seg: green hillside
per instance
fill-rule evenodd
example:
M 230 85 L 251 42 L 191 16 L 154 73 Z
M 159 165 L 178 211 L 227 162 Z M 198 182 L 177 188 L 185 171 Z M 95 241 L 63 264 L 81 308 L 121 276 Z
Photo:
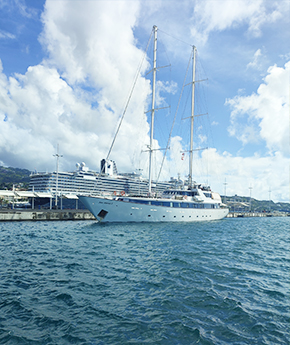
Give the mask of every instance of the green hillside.
M 13 186 L 14 185 L 19 188 L 28 189 L 30 177 L 30 171 L 26 169 L 7 167 L 0 166 L 0 190 L 7 189 L 12 190 Z
M 249 210 L 257 212 L 280 211 L 290 213 L 290 204 L 281 202 L 275 203 L 271 200 L 257 200 L 251 197 L 251 204 L 249 197 L 237 196 L 227 196 L 226 198 L 222 195 L 222 200 L 227 204 L 232 212 L 235 211 L 247 212 Z M 26 169 L 7 167 L 0 166 L 0 190 L 7 189 L 11 190 L 14 184 L 15 188 L 28 189 L 29 185 L 30 175 L 30 171 Z
M 280 202 L 275 203 L 271 200 L 258 200 L 253 198 L 245 197 L 235 195 L 237 196 L 227 196 L 226 198 L 222 195 L 222 199 L 229 207 L 231 212 L 238 211 L 243 212 L 247 212 L 250 210 L 253 212 L 259 212 L 278 211 L 290 213 L 290 203 Z

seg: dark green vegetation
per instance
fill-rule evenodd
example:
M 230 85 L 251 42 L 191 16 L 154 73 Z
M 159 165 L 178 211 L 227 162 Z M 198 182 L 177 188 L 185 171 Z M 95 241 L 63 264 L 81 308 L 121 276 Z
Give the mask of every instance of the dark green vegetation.
M 7 189 L 11 190 L 14 184 L 15 188 L 28 189 L 30 177 L 29 177 L 31 172 L 29 170 L 25 169 L 6 167 L 0 166 L 0 190 Z

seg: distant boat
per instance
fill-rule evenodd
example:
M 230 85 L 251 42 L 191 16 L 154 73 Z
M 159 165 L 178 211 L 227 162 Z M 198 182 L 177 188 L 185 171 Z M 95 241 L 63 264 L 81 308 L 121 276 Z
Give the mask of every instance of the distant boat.
M 156 61 L 157 39 L 157 27 L 154 25 L 153 30 L 154 35 L 153 62 L 152 106 L 151 113 L 151 121 L 149 153 L 149 180 L 148 197 L 127 195 L 105 197 L 103 196 L 85 196 L 79 195 L 79 199 L 91 212 L 95 216 L 98 221 L 105 222 L 187 222 L 217 220 L 226 217 L 229 211 L 222 203 L 221 196 L 217 193 L 213 193 L 209 188 L 193 182 L 192 177 L 193 147 L 194 102 L 195 72 L 196 47 L 193 47 L 193 55 L 192 59 L 193 63 L 192 90 L 191 125 L 190 146 L 189 155 L 190 153 L 189 176 L 187 183 L 175 188 L 170 188 L 164 191 L 160 197 L 156 197 L 156 193 L 152 193 L 152 184 L 151 180 L 152 172 L 153 140 L 155 99 Z

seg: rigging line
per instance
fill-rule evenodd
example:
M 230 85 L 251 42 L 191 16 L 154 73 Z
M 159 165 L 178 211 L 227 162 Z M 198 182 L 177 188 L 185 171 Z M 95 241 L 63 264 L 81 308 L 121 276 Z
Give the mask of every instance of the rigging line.
M 136 74 L 135 79 L 132 86 L 129 97 L 124 110 L 121 118 L 116 132 L 112 143 L 108 153 L 107 156 L 106 160 L 108 160 L 114 145 L 115 141 L 120 129 L 122 123 L 132 96 L 133 92 L 139 76 L 140 71 L 144 61 L 146 54 L 147 56 L 147 51 L 150 43 L 153 32 L 154 31 L 152 31 L 148 41 L 147 46 L 142 59 L 139 67 Z
M 108 160 L 114 145 L 116 138 L 118 134 L 125 115 L 136 84 L 145 58 L 147 54 L 148 49 L 153 33 L 153 29 L 148 40 L 146 48 L 140 63 L 137 70 L 132 87 L 130 92 L 129 97 L 124 110 L 115 134 L 113 141 L 111 145 L 108 153 L 106 158 L 106 162 Z M 100 174 L 99 174 L 95 185 L 94 186 L 92 193 L 93 193 L 95 189 L 99 182 L 101 174 L 104 172 L 100 170 Z
M 192 44 L 189 44 L 189 43 L 182 40 L 163 31 L 160 29 L 158 29 L 159 31 L 172 38 L 183 43 L 192 47 Z
M 156 182 L 156 184 L 158 183 L 161 173 L 162 169 L 169 146 L 171 138 L 172 133 L 177 115 L 183 92 L 185 87 L 185 83 L 186 81 L 187 75 L 190 65 L 192 57 L 192 53 L 191 53 L 187 68 L 183 83 L 182 89 L 180 95 L 178 102 L 178 103 L 174 117 L 170 132 L 165 151 L 163 157 L 161 166 L 159 172 Z

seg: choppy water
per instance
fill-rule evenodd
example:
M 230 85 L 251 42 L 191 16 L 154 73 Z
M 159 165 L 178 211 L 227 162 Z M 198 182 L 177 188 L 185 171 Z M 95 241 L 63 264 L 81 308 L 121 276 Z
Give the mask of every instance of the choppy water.
M 214 222 L 190 224 L 156 224 L 100 225 L 92 221 L 70 222 L 0 222 L 0 344 L 188 344 L 289 344 L 290 311 L 290 268 L 290 218 L 255 218 L 251 219 L 230 219 Z

